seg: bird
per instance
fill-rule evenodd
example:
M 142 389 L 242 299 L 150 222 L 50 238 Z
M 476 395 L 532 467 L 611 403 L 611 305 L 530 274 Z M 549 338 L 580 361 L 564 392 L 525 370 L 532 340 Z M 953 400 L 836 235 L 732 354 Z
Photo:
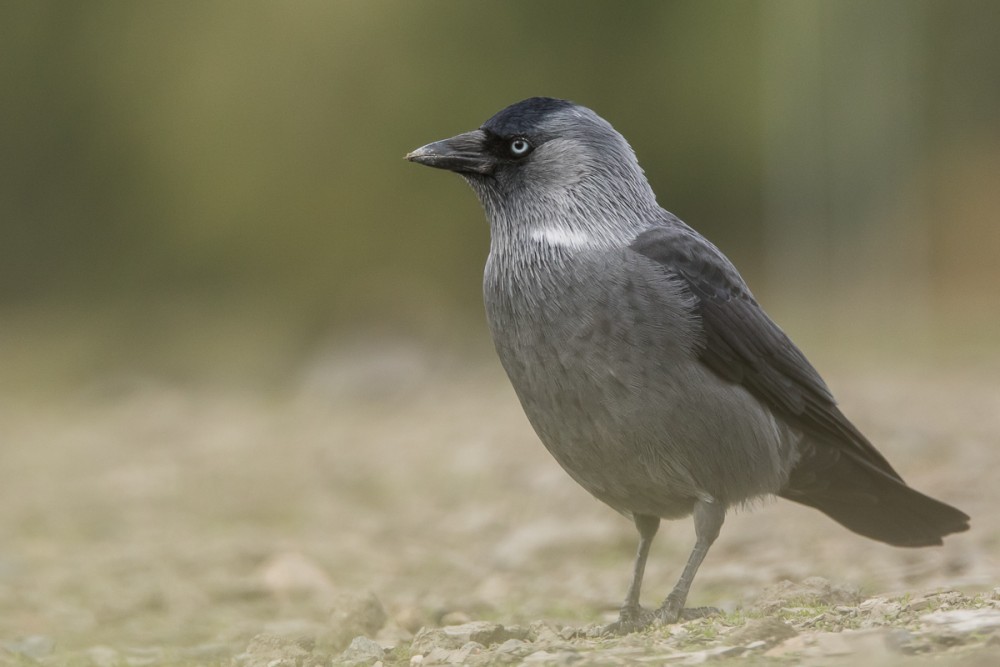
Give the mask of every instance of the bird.
M 477 195 L 490 225 L 490 246 L 483 277 L 483 295 L 489 329 L 501 363 L 535 433 L 562 468 L 589 493 L 634 522 L 639 538 L 630 585 L 616 621 L 602 629 L 618 635 L 697 616 L 700 609 L 684 609 L 691 585 L 729 510 L 773 495 L 817 509 L 856 534 L 898 547 L 941 545 L 943 536 L 969 529 L 970 518 L 962 511 L 914 490 L 842 412 L 828 386 L 800 350 L 762 308 L 735 267 L 718 248 L 683 221 L 660 206 L 631 146 L 611 124 L 587 107 L 562 99 L 534 96 L 504 108 L 474 130 L 423 146 L 405 155 L 408 161 L 460 174 Z M 675 586 L 657 609 L 640 607 L 640 594 L 648 553 L 661 521 L 694 516 L 695 544 Z

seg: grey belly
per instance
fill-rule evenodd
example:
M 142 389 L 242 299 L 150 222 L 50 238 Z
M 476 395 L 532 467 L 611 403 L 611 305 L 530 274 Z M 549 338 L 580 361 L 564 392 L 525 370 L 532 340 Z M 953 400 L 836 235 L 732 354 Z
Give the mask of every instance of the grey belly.
M 796 435 L 741 387 L 721 380 L 697 360 L 693 346 L 695 337 L 670 303 L 639 304 L 639 315 L 618 295 L 587 295 L 561 299 L 558 311 L 544 304 L 555 300 L 522 304 L 487 300 L 491 329 L 500 358 L 535 432 L 562 467 L 591 494 L 621 512 L 675 518 L 689 514 L 696 499 L 715 500 L 729 506 L 780 490 L 794 462 Z M 663 314 L 663 321 L 648 317 L 650 312 Z M 536 310 L 516 312 L 518 307 Z
M 673 518 L 690 514 L 695 499 L 718 500 L 727 506 L 778 491 L 786 480 L 792 461 L 793 435 L 743 389 L 726 384 L 693 363 L 679 365 L 655 379 L 629 384 L 629 380 L 606 372 L 603 377 L 562 365 L 529 358 L 506 366 L 516 367 L 510 377 L 528 418 L 540 438 L 562 467 L 590 493 L 619 511 Z

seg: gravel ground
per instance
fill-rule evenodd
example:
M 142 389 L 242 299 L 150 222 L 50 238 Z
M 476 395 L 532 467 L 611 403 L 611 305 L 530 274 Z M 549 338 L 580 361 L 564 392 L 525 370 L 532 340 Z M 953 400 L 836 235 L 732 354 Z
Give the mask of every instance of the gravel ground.
M 799 664 L 924 664 L 995 664 L 1000 652 L 1000 583 L 997 566 L 1000 447 L 1000 388 L 994 371 L 947 368 L 887 369 L 843 366 L 827 377 L 852 417 L 912 484 L 967 511 L 974 529 L 935 549 L 899 550 L 856 537 L 810 509 L 775 501 L 730 517 L 693 586 L 690 604 L 718 606 L 720 614 L 621 638 L 600 638 L 594 629 L 613 618 L 627 586 L 636 539 L 632 525 L 575 487 L 536 441 L 496 364 L 433 356 L 406 345 L 340 349 L 310 362 L 300 376 L 279 390 L 192 387 L 122 376 L 43 400 L 7 393 L 0 407 L 0 664 L 95 665 L 225 664 L 246 667 L 346 664 L 694 664 L 711 660 Z M 664 524 L 651 555 L 644 591 L 645 604 L 654 606 L 671 588 L 694 539 L 687 521 Z

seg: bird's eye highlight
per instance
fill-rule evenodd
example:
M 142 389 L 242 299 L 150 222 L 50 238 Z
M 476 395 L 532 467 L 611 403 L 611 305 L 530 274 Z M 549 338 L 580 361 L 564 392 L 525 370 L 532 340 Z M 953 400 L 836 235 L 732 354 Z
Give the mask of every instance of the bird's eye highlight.
M 518 137 L 512 140 L 509 145 L 509 150 L 511 155 L 516 158 L 525 157 L 532 149 L 532 145 L 526 139 Z

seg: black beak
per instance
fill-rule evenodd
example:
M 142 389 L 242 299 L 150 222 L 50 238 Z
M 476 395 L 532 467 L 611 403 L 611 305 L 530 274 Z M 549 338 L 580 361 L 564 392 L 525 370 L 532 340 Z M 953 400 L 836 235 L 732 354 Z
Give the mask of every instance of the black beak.
M 486 134 L 481 130 L 475 130 L 429 144 L 412 151 L 405 156 L 407 160 L 432 167 L 451 170 L 458 173 L 487 175 L 493 172 L 496 163 L 493 158 L 485 149 Z

